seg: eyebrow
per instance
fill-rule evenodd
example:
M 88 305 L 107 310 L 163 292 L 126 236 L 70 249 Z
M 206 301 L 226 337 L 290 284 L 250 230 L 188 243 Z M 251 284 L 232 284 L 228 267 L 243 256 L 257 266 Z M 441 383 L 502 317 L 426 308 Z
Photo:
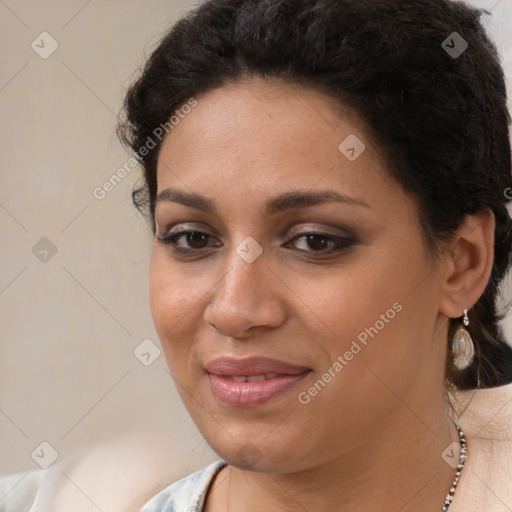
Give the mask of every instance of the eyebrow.
M 335 202 L 371 208 L 368 204 L 357 198 L 335 192 L 330 190 L 308 191 L 302 191 L 298 190 L 283 193 L 267 201 L 264 205 L 264 211 L 266 215 L 273 215 L 284 211 L 312 207 L 325 202 Z M 155 204 L 162 202 L 174 202 L 202 211 L 209 213 L 218 214 L 214 201 L 200 194 L 181 191 L 169 188 L 160 192 L 157 196 Z

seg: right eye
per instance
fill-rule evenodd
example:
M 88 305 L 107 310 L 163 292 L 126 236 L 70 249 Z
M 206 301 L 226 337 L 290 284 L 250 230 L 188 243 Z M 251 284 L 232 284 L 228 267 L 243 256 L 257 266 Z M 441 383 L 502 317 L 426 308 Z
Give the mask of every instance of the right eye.
M 203 243 L 209 239 L 214 237 L 204 232 L 193 230 L 188 230 L 186 231 L 181 231 L 174 233 L 169 233 L 156 237 L 157 241 L 163 244 L 172 246 L 173 251 L 183 253 L 196 252 L 199 250 L 209 247 Z M 179 244 L 181 239 L 183 239 L 184 243 L 188 244 L 188 247 Z

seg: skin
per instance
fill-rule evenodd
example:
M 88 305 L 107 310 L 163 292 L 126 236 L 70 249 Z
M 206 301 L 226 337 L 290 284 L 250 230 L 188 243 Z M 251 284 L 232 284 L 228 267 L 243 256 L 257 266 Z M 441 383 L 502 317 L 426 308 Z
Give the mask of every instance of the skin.
M 390 177 L 382 158 L 358 116 L 322 93 L 273 79 L 251 78 L 226 85 L 197 97 L 198 105 L 168 135 L 160 149 L 157 174 L 158 193 L 168 188 L 201 194 L 216 203 L 217 214 L 207 213 L 170 201 L 158 201 L 155 213 L 157 238 L 169 231 L 198 230 L 211 236 L 201 241 L 181 237 L 177 244 L 194 252 L 190 257 L 174 253 L 172 246 L 155 240 L 150 273 L 151 312 L 171 372 L 184 403 L 207 443 L 229 464 L 217 476 L 206 500 L 206 512 L 259 510 L 263 502 L 267 511 L 440 511 L 455 472 L 440 456 L 459 435 L 446 415 L 444 375 L 448 319 L 460 317 L 464 308 L 470 309 L 484 290 L 491 271 L 494 221 L 491 211 L 468 216 L 453 241 L 443 247 L 439 258 L 433 258 L 425 243 L 416 204 Z M 212 394 L 204 364 L 225 354 L 240 357 L 262 355 L 310 368 L 310 374 L 295 388 L 256 408 L 235 408 L 224 405 Z M 374 324 L 397 302 L 402 308 L 307 405 L 298 402 L 298 394 L 309 389 L 348 349 L 360 333 Z M 263 215 L 264 202 L 289 190 L 332 190 L 366 204 L 325 202 L 312 207 Z M 332 253 L 335 244 L 293 237 L 312 232 L 355 238 L 356 242 Z M 350 134 L 355 134 L 367 147 L 355 161 L 349 161 L 337 147 Z M 262 247 L 262 253 L 250 264 L 235 251 L 248 235 Z M 253 459 L 241 461 L 239 453 L 253 453 Z

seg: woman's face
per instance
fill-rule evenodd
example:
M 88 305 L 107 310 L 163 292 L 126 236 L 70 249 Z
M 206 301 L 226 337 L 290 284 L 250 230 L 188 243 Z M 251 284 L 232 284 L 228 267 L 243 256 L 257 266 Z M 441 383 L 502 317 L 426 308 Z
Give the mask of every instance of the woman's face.
M 428 424 L 432 410 L 442 408 L 446 328 L 439 310 L 441 272 L 433 263 L 424 243 L 416 206 L 391 179 L 358 117 L 321 93 L 273 80 L 253 78 L 220 88 L 196 98 L 198 104 L 169 133 L 160 150 L 158 166 L 157 238 L 190 230 L 199 234 L 175 236 L 173 244 L 155 241 L 152 257 L 150 292 L 153 318 L 172 374 L 185 406 L 208 443 L 227 463 L 256 470 L 282 472 L 303 469 L 340 457 L 368 450 L 368 437 L 405 420 Z

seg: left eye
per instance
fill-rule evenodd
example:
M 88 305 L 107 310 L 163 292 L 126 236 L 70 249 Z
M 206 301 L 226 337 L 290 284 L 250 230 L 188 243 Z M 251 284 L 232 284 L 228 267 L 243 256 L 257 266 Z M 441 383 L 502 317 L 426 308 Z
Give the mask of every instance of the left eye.
M 351 238 L 319 233 L 302 233 L 292 238 L 291 243 L 295 240 L 302 240 L 311 247 L 313 251 L 306 250 L 306 252 L 332 252 L 341 250 L 353 245 L 355 241 Z M 330 243 L 331 251 L 321 250 L 326 248 Z M 303 251 L 305 249 L 298 249 Z
M 313 250 L 297 249 L 302 252 L 334 252 L 347 248 L 355 243 L 354 238 L 344 237 L 314 232 L 316 233 L 302 233 L 292 238 L 287 245 L 291 244 L 294 240 L 302 240 Z M 171 245 L 176 252 L 196 252 L 208 247 L 207 240 L 214 237 L 206 233 L 198 231 L 180 231 L 180 232 L 162 235 L 155 238 L 161 243 Z M 183 237 L 188 247 L 179 244 L 179 242 Z M 329 247 L 330 245 L 331 251 L 326 251 Z

